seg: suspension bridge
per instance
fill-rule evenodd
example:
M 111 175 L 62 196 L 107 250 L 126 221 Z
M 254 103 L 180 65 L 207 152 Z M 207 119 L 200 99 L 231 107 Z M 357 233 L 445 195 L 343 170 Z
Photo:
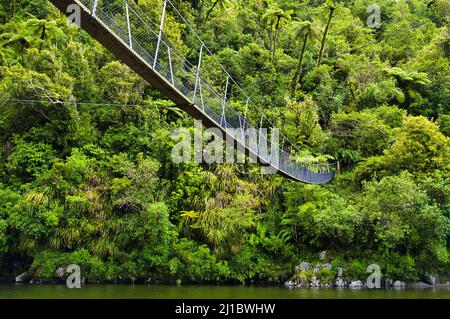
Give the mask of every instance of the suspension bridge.
M 183 110 L 196 119 L 201 120 L 204 126 L 218 128 L 226 137 L 227 141 L 232 141 L 249 156 L 256 159 L 260 165 L 272 168 L 283 176 L 293 180 L 311 184 L 323 184 L 331 181 L 334 175 L 334 165 L 327 163 L 302 163 L 294 159 L 301 152 L 288 138 L 281 134 L 276 144 L 261 128 L 266 127 L 275 127 L 264 113 L 262 106 L 255 104 L 252 100 L 225 69 L 170 0 L 164 0 L 159 12 L 159 19 L 151 18 L 132 0 L 50 0 L 59 10 L 79 23 L 81 28 L 114 54 L 120 60 Z M 165 24 L 174 22 L 169 20 L 166 14 L 169 10 L 174 20 L 183 26 L 183 40 L 189 47 L 197 50 L 189 52 L 182 46 L 164 32 Z M 248 143 L 253 137 L 243 132 L 258 132 L 257 143 Z M 232 107 L 238 99 L 243 108 L 239 111 Z

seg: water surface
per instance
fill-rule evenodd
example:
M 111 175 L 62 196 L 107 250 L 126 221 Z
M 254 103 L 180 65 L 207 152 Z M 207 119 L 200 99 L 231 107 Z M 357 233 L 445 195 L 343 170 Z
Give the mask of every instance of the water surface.
M 16 284 L 12 285 L 4 284 L 0 286 L 0 299 L 8 299 L 12 298 L 19 299 L 95 299 L 125 299 L 129 298 L 138 299 L 355 299 L 394 299 L 398 298 L 409 299 L 450 299 L 450 287 L 415 289 L 380 289 L 376 290 L 366 289 L 353 290 L 347 288 L 323 289 L 290 289 L 282 287 L 239 286 L 189 285 L 149 285 L 103 284 L 99 285 L 91 284 L 85 285 L 78 289 L 70 289 L 63 285 Z

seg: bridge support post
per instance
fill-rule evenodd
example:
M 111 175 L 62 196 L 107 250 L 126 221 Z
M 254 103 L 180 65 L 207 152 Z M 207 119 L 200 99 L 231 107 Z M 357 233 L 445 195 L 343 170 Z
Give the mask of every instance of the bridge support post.
M 222 112 L 221 121 L 220 125 L 223 126 L 223 124 L 225 125 L 225 129 L 227 128 L 226 125 L 226 119 L 225 110 L 227 98 L 228 87 L 229 83 L 229 76 L 227 76 L 226 84 L 225 89 L 224 97 L 222 103 Z
M 260 123 L 258 133 L 258 155 L 260 155 L 259 149 L 261 144 L 263 143 L 261 143 L 262 129 L 263 120 L 263 116 L 262 114 L 260 121 Z
M 246 119 L 247 113 L 248 108 L 249 98 L 247 97 L 244 113 L 243 123 L 242 132 L 241 130 L 242 135 L 242 139 L 244 142 L 245 144 L 245 137 L 246 121 L 247 123 Z
M 157 61 L 162 35 L 164 23 L 166 8 L 167 4 L 167 0 L 164 0 L 161 18 L 160 26 L 159 30 L 158 37 L 157 45 L 154 58 L 153 69 L 155 69 Z
M 203 91 L 201 82 L 201 78 L 199 76 L 199 90 L 201 102 L 201 106 L 204 113 L 205 109 L 203 95 Z
M 129 8 L 128 1 L 125 2 L 126 12 L 127 25 L 128 31 L 129 45 L 132 50 L 132 45 L 131 28 L 129 14 Z
M 167 46 L 168 52 L 168 56 L 169 68 L 170 72 L 171 80 L 173 87 L 175 84 L 173 70 L 171 56 L 171 51 L 169 47 L 170 46 Z
M 192 103 L 195 104 L 195 101 L 197 92 L 200 82 L 200 71 L 202 59 L 203 47 L 203 43 L 201 43 L 199 54 L 198 67 L 197 65 L 196 79 L 195 86 L 194 90 Z
M 96 12 L 97 8 L 98 0 L 94 0 L 92 11 L 92 16 L 94 17 L 96 16 Z

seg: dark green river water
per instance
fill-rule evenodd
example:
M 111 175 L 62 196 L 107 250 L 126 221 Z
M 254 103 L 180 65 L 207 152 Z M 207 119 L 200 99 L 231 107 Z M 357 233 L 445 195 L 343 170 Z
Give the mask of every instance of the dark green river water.
M 387 289 L 371 290 L 367 289 L 353 290 L 345 288 L 341 289 L 290 289 L 282 287 L 231 286 L 185 285 L 178 286 L 172 285 L 85 285 L 78 289 L 70 289 L 63 285 L 37 285 L 17 284 L 15 285 L 0 285 L 0 299 L 7 299 L 11 298 L 20 299 L 56 299 L 60 298 L 69 299 L 75 298 L 98 299 L 124 299 L 128 298 L 141 299 L 217 299 L 333 299 L 337 298 L 346 299 L 356 298 L 361 299 L 393 299 L 397 298 L 412 299 L 426 299 L 431 298 L 450 299 L 450 287 L 418 289 Z

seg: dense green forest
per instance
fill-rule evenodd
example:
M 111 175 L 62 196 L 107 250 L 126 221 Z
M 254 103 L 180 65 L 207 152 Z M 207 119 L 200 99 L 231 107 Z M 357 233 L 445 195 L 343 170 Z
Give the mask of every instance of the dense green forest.
M 283 282 L 295 274 L 295 266 L 304 261 L 317 262 L 321 251 L 327 250 L 326 258 L 335 268 L 342 267 L 344 279 L 366 278 L 366 266 L 377 262 L 385 278 L 416 281 L 433 274 L 448 282 L 450 271 L 450 9 L 449 0 L 376 0 L 381 10 L 381 27 L 367 27 L 369 0 L 328 1 L 314 0 L 211 0 L 173 1 L 228 71 L 258 104 L 265 105 L 268 117 L 302 150 L 301 158 L 325 158 L 338 164 L 335 179 L 327 185 L 306 185 L 275 175 L 262 175 L 256 164 L 176 164 L 171 161 L 172 131 L 179 127 L 193 127 L 193 119 L 155 90 L 82 30 L 68 23 L 66 18 L 46 0 L 1 0 L 0 15 L 0 277 L 10 278 L 26 271 L 37 280 L 55 279 L 55 269 L 78 263 L 88 282 L 157 280 L 191 282 Z M 180 24 L 169 11 L 166 32 L 187 53 Z M 146 13 L 158 22 L 163 0 L 136 0 Z M 324 268 L 317 275 L 323 282 L 332 281 L 336 273 Z

